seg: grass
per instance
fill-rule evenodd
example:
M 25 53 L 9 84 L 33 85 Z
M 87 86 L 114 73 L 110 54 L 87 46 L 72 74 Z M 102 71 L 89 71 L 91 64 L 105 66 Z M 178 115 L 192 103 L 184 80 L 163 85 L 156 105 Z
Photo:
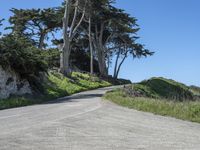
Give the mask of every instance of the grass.
M 37 96 L 35 95 L 31 97 L 13 97 L 6 99 L 0 100 L 0 109 L 4 109 L 17 107 L 24 106 L 41 103 L 58 98 L 74 94 L 83 91 L 90 90 L 103 87 L 111 86 L 112 84 L 101 79 L 95 76 L 91 76 L 88 74 L 86 74 L 75 72 L 72 73 L 71 78 L 64 77 L 62 74 L 55 72 L 49 72 L 49 73 L 45 80 L 42 84 L 44 91 Z
M 190 86 L 190 90 L 194 95 L 199 96 L 200 96 L 200 87 L 194 86 Z
M 182 101 L 184 102 L 176 101 L 170 101 L 166 99 L 157 99 L 145 97 L 133 97 L 127 96 L 127 94 L 122 90 L 116 90 L 114 91 L 108 92 L 104 97 L 104 98 L 113 102 L 117 104 L 128 108 L 135 109 L 140 111 L 149 112 L 159 115 L 165 116 L 169 116 L 184 120 L 193 121 L 191 122 L 196 122 L 200 123 L 200 102 L 198 101 Z
M 147 87 L 149 89 L 148 92 L 152 94 L 154 94 L 153 98 L 160 98 L 173 99 L 181 101 L 189 99 L 190 100 L 191 100 L 195 99 L 193 94 L 191 90 L 190 92 L 190 87 L 187 86 L 183 84 L 170 79 L 166 79 L 161 77 L 159 78 L 152 78 L 148 80 L 142 81 L 141 83 L 137 83 L 141 86 Z
M 27 98 L 21 97 L 16 97 L 14 98 L 15 97 L 11 98 L 0 100 L 0 108 L 1 110 L 4 109 L 18 107 L 24 106 L 31 105 L 36 103 L 36 101 L 31 100 Z
M 72 73 L 71 78 L 67 78 L 62 75 L 59 73 L 55 72 L 51 72 L 50 74 L 49 72 L 48 80 L 46 81 L 44 86 L 45 92 L 47 96 L 52 98 L 56 98 L 69 95 L 83 91 L 90 90 L 103 87 L 111 86 L 111 84 L 110 83 L 100 79 L 99 78 L 94 76 L 90 76 L 89 74 L 86 74 L 75 72 Z
M 191 100 L 195 100 L 196 98 L 195 90 L 193 89 L 192 91 L 191 87 L 189 87 L 183 84 L 170 79 L 161 78 L 161 77 L 159 78 L 152 78 L 148 80 L 143 81 L 139 83 L 135 84 L 132 85 L 131 90 L 129 87 L 130 93 L 133 92 L 139 93 L 141 95 L 145 97 L 154 98 L 159 99 L 157 98 L 163 99 L 167 99 L 179 101 Z
M 191 121 L 200 123 L 200 88 L 195 86 L 187 86 L 183 84 L 170 79 L 161 78 L 161 77 L 159 78 L 152 78 L 148 80 L 145 80 L 139 83 L 133 84 L 122 89 L 110 92 L 105 95 L 105 98 L 119 105 L 133 109 L 141 111 L 149 112 L 160 115 L 174 117 L 179 119 Z

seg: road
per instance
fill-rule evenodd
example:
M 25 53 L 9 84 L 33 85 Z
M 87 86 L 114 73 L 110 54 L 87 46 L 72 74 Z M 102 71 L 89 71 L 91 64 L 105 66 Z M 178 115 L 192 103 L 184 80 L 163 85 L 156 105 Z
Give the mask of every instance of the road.
M 164 117 L 125 108 L 116 105 L 101 99 L 102 94 L 115 87 L 109 87 L 86 92 L 84 92 L 65 98 L 45 104 L 24 107 L 0 111 L 0 150 L 200 150 L 200 126 L 199 124 L 183 121 L 168 117 Z

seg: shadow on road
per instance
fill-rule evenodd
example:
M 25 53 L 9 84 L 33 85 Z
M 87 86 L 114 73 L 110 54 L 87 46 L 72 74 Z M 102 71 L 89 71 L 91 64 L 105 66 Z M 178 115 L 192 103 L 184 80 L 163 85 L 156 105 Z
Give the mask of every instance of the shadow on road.
M 42 104 L 52 104 L 59 103 L 72 102 L 76 102 L 75 99 L 78 100 L 90 99 L 93 98 L 97 97 L 101 97 L 104 95 L 102 94 L 76 94 L 78 95 L 74 95 L 61 98 L 51 101 L 44 103 Z
M 42 104 L 53 104 L 60 103 L 73 102 L 77 102 L 81 100 L 85 100 L 95 98 L 101 97 L 105 94 L 94 94 L 96 93 L 92 90 L 90 91 L 93 91 L 93 95 L 91 92 L 91 94 L 83 92 L 84 93 L 73 94 L 75 95 L 68 96 L 61 98 L 59 98 L 55 100 L 49 101 Z M 120 88 L 123 86 L 119 85 L 121 86 L 114 86 L 102 88 L 99 88 L 98 91 L 105 91 L 101 93 L 105 93 L 114 89 Z M 87 90 L 86 92 L 88 92 Z

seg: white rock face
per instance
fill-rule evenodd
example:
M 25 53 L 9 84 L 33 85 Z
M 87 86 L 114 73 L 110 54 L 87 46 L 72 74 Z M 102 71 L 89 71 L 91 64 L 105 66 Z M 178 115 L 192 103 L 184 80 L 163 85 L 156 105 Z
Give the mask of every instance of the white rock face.
M 28 81 L 26 80 L 21 80 L 17 74 L 13 71 L 9 70 L 4 70 L 0 65 L 0 99 L 8 98 L 9 96 L 14 95 L 19 95 L 30 94 L 32 93 L 30 85 Z

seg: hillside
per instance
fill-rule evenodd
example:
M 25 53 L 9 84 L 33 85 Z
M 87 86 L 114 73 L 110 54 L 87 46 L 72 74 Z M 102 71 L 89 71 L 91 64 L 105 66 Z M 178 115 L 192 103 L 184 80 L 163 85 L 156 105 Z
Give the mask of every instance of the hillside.
M 22 96 L 14 96 L 14 95 L 7 99 L 4 99 L 0 100 L 0 109 L 4 109 L 9 108 L 23 106 L 40 103 L 51 100 L 61 97 L 70 95 L 79 92 L 93 89 L 103 87 L 111 86 L 113 84 L 111 83 L 106 81 L 96 76 L 90 76 L 89 74 L 83 73 L 73 72 L 71 77 L 69 78 L 66 77 L 59 73 L 54 71 L 50 71 L 40 79 L 34 80 L 34 83 L 30 83 L 30 84 L 32 88 L 33 94 L 30 94 Z
M 190 87 L 183 84 L 170 79 L 166 79 L 161 77 L 159 78 L 152 78 L 148 80 L 145 80 L 139 83 L 135 84 L 132 85 L 124 89 L 124 90 L 128 95 L 133 96 L 145 97 L 154 98 L 163 98 L 171 100 L 176 100 L 180 101 L 189 100 L 195 100 L 199 94 L 197 88 Z
M 141 111 L 149 112 L 160 115 L 174 117 L 180 119 L 192 121 L 200 123 L 200 88 L 196 86 L 187 86 L 181 83 L 177 82 L 173 80 L 162 78 L 152 78 L 147 80 L 127 86 L 121 89 L 116 90 L 109 92 L 105 95 L 105 99 L 109 100 L 119 105 L 133 109 Z
M 113 85 L 127 84 L 131 82 L 129 80 L 121 79 L 115 80 L 112 78 L 106 78 L 108 79 L 98 77 L 98 76 L 87 74 L 89 73 L 72 72 L 71 77 L 66 77 L 56 71 L 49 71 L 48 73 L 44 74 L 44 73 L 30 82 L 29 81 L 32 90 L 31 94 L 26 94 L 21 96 L 17 95 L 12 95 L 8 98 L 4 99 L 0 99 L 0 109 L 4 109 L 9 108 L 24 106 L 35 104 L 37 104 L 56 99 L 57 98 L 68 96 L 79 92 L 84 91 L 95 89 L 103 87 L 107 87 Z
M 109 86 L 113 85 L 112 84 L 96 76 L 90 76 L 90 75 L 85 73 L 73 72 L 70 78 L 68 78 L 57 72 L 55 72 L 51 71 L 45 80 L 44 84 L 43 82 L 43 87 L 45 95 L 51 98 L 56 98 L 73 94 L 78 92 L 83 91 L 99 88 Z

